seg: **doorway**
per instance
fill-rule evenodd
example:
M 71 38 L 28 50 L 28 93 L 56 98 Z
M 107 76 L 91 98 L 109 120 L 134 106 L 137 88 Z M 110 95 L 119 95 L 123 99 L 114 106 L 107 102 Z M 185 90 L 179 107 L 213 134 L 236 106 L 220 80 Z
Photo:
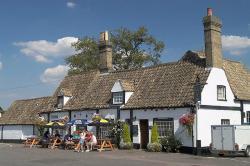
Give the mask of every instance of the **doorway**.
M 142 149 L 146 149 L 147 147 L 147 145 L 149 141 L 149 135 L 148 124 L 148 120 L 146 119 L 142 119 L 144 120 L 140 120 L 140 144 L 141 142 L 140 148 Z

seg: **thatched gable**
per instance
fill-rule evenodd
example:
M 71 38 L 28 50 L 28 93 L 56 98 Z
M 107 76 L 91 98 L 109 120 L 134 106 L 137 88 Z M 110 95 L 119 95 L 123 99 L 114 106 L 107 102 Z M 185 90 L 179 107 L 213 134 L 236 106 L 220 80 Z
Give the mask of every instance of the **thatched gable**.
M 10 125 L 19 124 L 34 124 L 35 122 L 35 117 L 41 112 L 45 112 L 49 110 L 52 110 L 53 106 L 53 103 L 51 103 L 51 97 L 41 97 L 43 98 L 38 98 L 23 100 L 17 100 L 13 102 L 7 111 L 5 111 L 5 113 L 0 119 L 0 125 L 3 124 L 12 124 Z

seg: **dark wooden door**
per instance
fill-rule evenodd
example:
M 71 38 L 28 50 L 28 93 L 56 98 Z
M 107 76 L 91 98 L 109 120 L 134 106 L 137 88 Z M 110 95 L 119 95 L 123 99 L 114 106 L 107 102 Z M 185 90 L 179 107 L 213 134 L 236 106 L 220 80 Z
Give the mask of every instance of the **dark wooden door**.
M 149 134 L 148 125 L 148 121 L 147 119 L 145 120 L 140 120 L 140 134 L 141 140 L 140 138 L 141 145 L 141 149 L 146 149 L 147 147 L 147 145 L 149 141 Z

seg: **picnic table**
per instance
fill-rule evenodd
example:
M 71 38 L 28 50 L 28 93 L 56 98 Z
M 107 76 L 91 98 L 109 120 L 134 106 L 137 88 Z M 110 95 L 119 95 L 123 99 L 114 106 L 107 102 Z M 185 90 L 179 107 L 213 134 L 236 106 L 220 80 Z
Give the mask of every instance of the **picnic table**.
M 31 148 L 34 146 L 39 144 L 40 140 L 39 138 L 35 137 L 30 137 L 26 138 L 26 141 L 24 143 L 24 147 L 29 146 Z
M 111 139 L 97 139 L 97 147 L 99 147 L 99 149 L 96 149 L 100 152 L 104 150 L 109 150 L 113 151 L 114 149 L 114 148 L 111 142 Z
M 55 148 L 60 146 L 62 142 L 60 138 L 52 138 L 49 145 L 51 148 L 51 149 L 55 149 Z

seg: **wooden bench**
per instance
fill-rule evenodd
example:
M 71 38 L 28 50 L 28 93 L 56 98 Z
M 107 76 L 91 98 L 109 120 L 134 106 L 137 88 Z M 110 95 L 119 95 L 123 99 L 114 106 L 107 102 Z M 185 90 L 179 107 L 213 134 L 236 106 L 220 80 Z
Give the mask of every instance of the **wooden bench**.
M 27 138 L 25 142 L 24 143 L 24 147 L 29 146 L 31 148 L 34 146 L 39 144 L 40 140 L 39 138 Z

